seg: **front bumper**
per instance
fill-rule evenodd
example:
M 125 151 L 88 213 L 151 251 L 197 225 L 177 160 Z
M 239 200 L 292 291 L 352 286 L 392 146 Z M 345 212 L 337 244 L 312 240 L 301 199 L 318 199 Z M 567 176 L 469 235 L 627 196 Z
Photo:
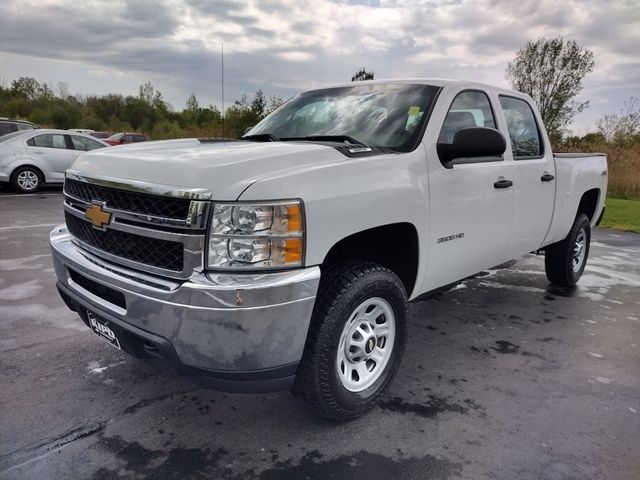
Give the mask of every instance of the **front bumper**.
M 136 357 L 158 358 L 171 365 L 180 373 L 194 376 L 215 388 L 234 391 L 270 391 L 290 388 L 303 351 L 320 277 L 319 267 L 269 274 L 194 274 L 188 281 L 177 281 L 149 275 L 108 262 L 76 246 L 65 226 L 61 225 L 51 232 L 50 239 L 58 287 L 62 297 L 71 309 L 77 311 L 86 323 L 86 312 L 90 311 L 112 328 L 118 336 L 123 349 Z

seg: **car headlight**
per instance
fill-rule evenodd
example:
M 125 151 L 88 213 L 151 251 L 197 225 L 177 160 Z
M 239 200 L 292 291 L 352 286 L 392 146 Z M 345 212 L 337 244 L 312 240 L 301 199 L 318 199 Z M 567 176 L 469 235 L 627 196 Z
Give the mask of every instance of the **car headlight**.
M 304 230 L 303 207 L 301 201 L 283 201 L 281 202 L 255 203 L 218 203 L 214 204 L 208 240 L 208 269 L 272 269 L 302 266 L 304 262 Z

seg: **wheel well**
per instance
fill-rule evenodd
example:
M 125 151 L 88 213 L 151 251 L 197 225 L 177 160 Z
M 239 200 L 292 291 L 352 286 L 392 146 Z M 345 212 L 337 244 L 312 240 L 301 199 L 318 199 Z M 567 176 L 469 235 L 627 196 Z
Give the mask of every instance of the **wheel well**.
M 351 235 L 341 240 L 333 246 L 327 254 L 323 262 L 323 267 L 345 260 L 363 260 L 372 261 L 387 267 L 399 276 L 409 296 L 413 290 L 416 279 L 419 257 L 419 250 L 418 235 L 414 226 L 409 223 L 396 223 L 368 229 Z
M 598 203 L 600 192 L 598 188 L 589 190 L 582 195 L 578 208 L 577 215 L 582 213 L 586 214 L 591 223 L 593 221 Z
M 13 179 L 16 172 L 20 169 L 24 167 L 29 167 L 33 169 L 39 174 L 40 178 L 43 183 L 45 182 L 46 178 L 43 171 L 38 167 L 34 165 L 30 164 L 23 164 L 13 169 L 13 170 L 9 178 L 12 180 Z

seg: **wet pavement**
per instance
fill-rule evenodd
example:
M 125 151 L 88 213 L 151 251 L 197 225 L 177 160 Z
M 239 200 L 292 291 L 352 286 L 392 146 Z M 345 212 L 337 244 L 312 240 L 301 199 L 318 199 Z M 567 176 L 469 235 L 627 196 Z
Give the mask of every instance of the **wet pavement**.
M 216 478 L 257 479 L 582 479 L 640 479 L 640 235 L 603 230 L 595 230 L 588 267 L 577 289 L 550 288 L 544 274 L 543 258 L 530 255 L 504 268 L 489 270 L 432 299 L 411 304 L 411 332 L 402 368 L 378 409 L 348 425 L 321 421 L 287 394 L 237 395 L 207 390 L 119 352 L 92 334 L 57 296 L 47 238 L 51 225 L 62 222 L 60 190 L 50 189 L 41 195 L 13 196 L 0 193 L 0 479 L 193 479 Z

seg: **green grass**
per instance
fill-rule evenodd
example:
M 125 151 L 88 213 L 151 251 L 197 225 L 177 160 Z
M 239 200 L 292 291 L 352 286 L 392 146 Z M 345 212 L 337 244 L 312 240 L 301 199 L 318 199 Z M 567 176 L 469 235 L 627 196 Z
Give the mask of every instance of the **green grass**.
M 606 209 L 604 217 L 600 225 L 600 227 L 640 233 L 640 200 L 628 200 L 613 198 L 606 198 Z

